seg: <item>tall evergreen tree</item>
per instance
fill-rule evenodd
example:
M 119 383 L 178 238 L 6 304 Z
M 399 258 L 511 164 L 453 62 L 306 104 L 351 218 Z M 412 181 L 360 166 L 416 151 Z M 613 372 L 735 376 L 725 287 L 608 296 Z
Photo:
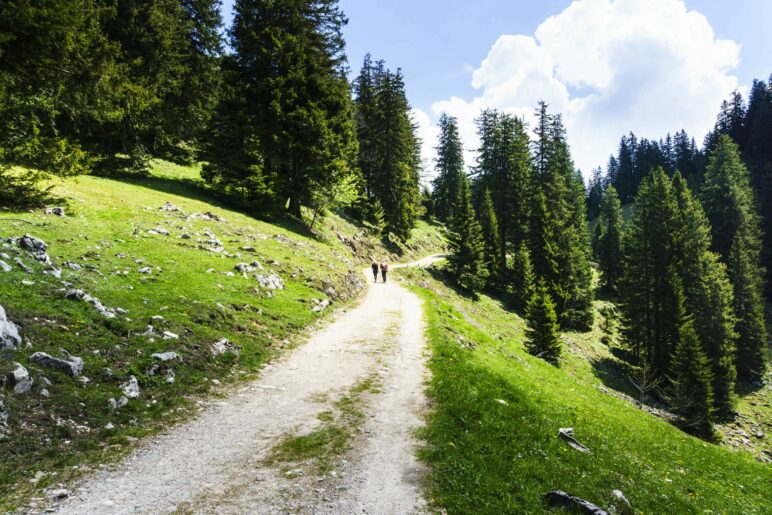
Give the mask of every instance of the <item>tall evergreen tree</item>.
M 763 273 L 759 265 L 761 248 L 760 233 L 749 176 L 740 158 L 737 145 L 726 135 L 721 135 L 710 155 L 702 193 L 703 204 L 712 229 L 712 239 L 713 247 L 727 266 L 734 293 L 734 308 L 738 338 L 737 368 L 741 378 L 755 380 L 762 378 L 765 370 L 765 353 L 766 331 L 763 313 L 762 280 Z
M 345 58 L 342 30 L 347 21 L 335 0 L 301 0 L 289 3 L 274 2 L 269 0 L 237 0 L 231 36 L 231 46 L 234 52 L 239 83 L 243 86 L 246 98 L 245 111 L 260 149 L 266 174 L 273 181 L 278 201 L 283 205 L 285 200 L 291 214 L 301 218 L 301 205 L 312 203 L 312 192 L 331 189 L 353 171 L 357 149 L 349 87 L 345 72 Z
M 732 412 L 734 401 L 734 387 L 736 379 L 734 334 L 733 302 L 732 289 L 726 273 L 726 268 L 715 253 L 710 251 L 710 228 L 701 206 L 691 193 L 684 179 L 676 172 L 672 182 L 678 208 L 676 218 L 676 230 L 673 234 L 676 243 L 675 254 L 676 266 L 683 285 L 686 311 L 695 321 L 695 326 L 705 351 L 710 359 L 713 373 L 713 389 L 715 406 L 721 415 L 728 416 Z
M 463 146 L 459 135 L 457 119 L 443 113 L 438 122 L 439 132 L 439 143 L 436 148 L 437 154 L 435 167 L 436 177 L 433 182 L 433 192 L 436 214 L 439 219 L 446 222 L 453 217 L 452 207 L 455 203 L 458 191 L 457 179 L 464 170 Z
M 481 228 L 484 245 L 485 267 L 489 272 L 488 281 L 488 285 L 495 288 L 501 284 L 502 280 L 500 273 L 499 264 L 501 260 L 500 251 L 500 236 L 497 218 L 489 190 L 486 189 L 483 194 L 483 199 L 480 207 L 479 216 L 479 221 Z
M 486 188 L 490 191 L 496 216 L 499 224 L 499 258 L 497 274 L 503 278 L 506 274 L 506 258 L 510 247 L 515 247 L 527 238 L 528 210 L 528 195 L 531 170 L 531 164 L 528 146 L 529 140 L 523 121 L 516 117 L 493 110 L 485 110 L 476 121 L 480 144 L 477 163 L 475 168 L 476 184 L 481 192 Z
M 677 271 L 676 252 L 677 242 L 674 236 L 678 229 L 677 223 L 678 207 L 671 183 L 663 170 L 657 169 L 644 179 L 636 197 L 634 211 L 623 240 L 623 276 L 619 289 L 621 297 L 626 338 L 638 359 L 644 354 L 649 358 L 655 374 L 665 375 L 670 369 L 670 357 L 678 341 L 679 330 L 684 318 L 684 302 L 683 287 Z
M 605 188 L 604 183 L 604 179 L 602 176 L 602 171 L 600 167 L 597 167 L 593 172 L 589 185 L 587 197 L 587 211 L 588 219 L 592 220 L 599 216 L 603 193 Z
M 553 364 L 558 364 L 562 348 L 559 336 L 559 328 L 554 306 L 543 280 L 535 289 L 528 303 L 526 314 L 527 325 L 525 346 L 529 353 Z
M 622 229 L 622 213 L 619 199 L 613 186 L 609 185 L 604 191 L 600 209 L 601 217 L 596 227 L 603 227 L 597 246 L 598 260 L 603 276 L 602 280 L 603 288 L 611 292 L 615 292 L 622 273 L 622 256 L 621 251 Z
M 359 143 L 359 163 L 364 180 L 364 194 L 366 206 L 381 205 L 384 215 L 384 231 L 403 241 L 407 240 L 421 209 L 421 198 L 419 186 L 420 162 L 420 141 L 417 135 L 417 128 L 410 116 L 410 107 L 406 97 L 404 80 L 400 70 L 394 73 L 386 69 L 382 60 L 374 64 L 367 55 L 359 77 L 355 83 L 357 123 Z
M 471 201 L 471 193 L 468 179 L 462 172 L 456 180 L 459 185 L 457 197 L 450 225 L 449 243 L 450 255 L 448 259 L 451 271 L 457 283 L 463 288 L 473 292 L 479 291 L 485 285 L 488 273 L 485 267 L 485 247 L 480 226 L 477 222 Z
M 560 115 L 551 116 L 547 113 L 545 105 L 541 104 L 538 111 L 537 140 L 534 144 L 535 162 L 529 227 L 530 231 L 530 246 L 536 275 L 544 280 L 556 305 L 559 321 L 565 327 L 587 328 L 592 324 L 592 299 L 589 232 L 587 225 L 584 182 L 574 169 L 565 135 L 565 131 Z
M 712 381 L 710 363 L 703 349 L 693 321 L 689 320 L 680 329 L 678 343 L 674 351 L 670 373 L 673 410 L 679 417 L 681 423 L 685 428 L 706 436 L 712 434 L 713 402 Z
M 517 246 L 512 259 L 511 271 L 512 277 L 510 283 L 515 307 L 521 310 L 525 309 L 533 291 L 535 279 L 531 260 L 527 245 L 523 242 Z

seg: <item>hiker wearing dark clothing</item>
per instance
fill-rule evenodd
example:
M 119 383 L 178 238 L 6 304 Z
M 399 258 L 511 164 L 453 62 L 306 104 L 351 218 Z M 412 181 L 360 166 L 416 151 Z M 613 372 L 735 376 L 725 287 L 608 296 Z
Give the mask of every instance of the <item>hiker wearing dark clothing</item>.
M 383 282 L 385 283 L 386 281 L 388 269 L 388 265 L 384 262 L 380 263 L 380 268 Z
M 373 275 L 374 277 L 374 282 L 378 283 L 377 282 L 377 281 L 379 266 L 377 262 L 373 262 L 371 266 Z

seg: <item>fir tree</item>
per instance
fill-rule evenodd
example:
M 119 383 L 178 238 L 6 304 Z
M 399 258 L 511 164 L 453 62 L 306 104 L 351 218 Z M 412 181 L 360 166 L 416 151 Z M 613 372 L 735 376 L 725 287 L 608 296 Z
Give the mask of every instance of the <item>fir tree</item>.
M 479 291 L 485 285 L 488 273 L 485 267 L 485 243 L 471 203 L 471 197 L 469 181 L 462 172 L 456 180 L 459 185 L 457 198 L 453 211 L 454 215 L 450 223 L 449 245 L 450 255 L 448 259 L 451 271 L 457 283 L 463 288 L 473 292 Z
M 712 435 L 713 403 L 712 380 L 710 363 L 703 349 L 693 321 L 689 320 L 681 328 L 679 334 L 679 340 L 673 355 L 670 373 L 672 406 L 673 411 L 679 416 L 680 422 L 684 427 L 703 435 Z
M 759 265 L 760 257 L 760 232 L 753 202 L 753 194 L 748 173 L 740 158 L 738 148 L 727 135 L 721 135 L 710 155 L 702 193 L 703 204 L 712 229 L 712 239 L 713 247 L 727 266 L 734 293 L 734 311 L 738 338 L 737 369 L 743 379 L 756 380 L 763 376 L 765 368 L 764 348 L 766 340 L 766 331 L 763 313 L 762 280 L 763 273 Z
M 610 184 L 604 192 L 601 205 L 601 219 L 596 227 L 604 226 L 597 243 L 598 261 L 603 275 L 602 282 L 604 290 L 615 293 L 622 271 L 621 239 L 622 235 L 622 215 L 620 203 L 614 187 Z
M 657 169 L 644 179 L 636 197 L 635 208 L 623 241 L 623 275 L 619 290 L 621 297 L 626 339 L 629 343 L 635 356 L 640 359 L 644 354 L 649 357 L 654 371 L 659 375 L 666 374 L 670 367 L 670 356 L 676 345 L 684 314 L 683 286 L 677 272 L 676 251 L 677 242 L 673 236 L 676 232 L 678 207 L 671 183 L 663 170 Z
M 433 192 L 436 215 L 439 220 L 446 222 L 453 217 L 452 207 L 455 203 L 458 191 L 457 178 L 464 170 L 463 148 L 458 131 L 457 119 L 443 113 L 438 122 L 439 132 L 439 144 L 436 148 L 437 154 L 435 169 L 436 175 L 433 184 L 434 188 Z
M 489 190 L 485 189 L 479 213 L 479 221 L 481 228 L 484 245 L 485 267 L 489 272 L 488 285 L 495 288 L 501 284 L 502 277 L 499 273 L 499 264 L 501 260 L 500 251 L 500 234 L 496 215 Z
M 290 4 L 265 0 L 237 0 L 231 38 L 231 46 L 235 55 L 237 77 L 246 98 L 245 112 L 253 138 L 258 142 L 265 172 L 274 183 L 276 204 L 287 205 L 291 215 L 301 218 L 301 207 L 312 202 L 312 193 L 321 190 L 330 190 L 352 171 L 355 161 L 357 145 L 349 87 L 345 72 L 344 42 L 341 31 L 347 21 L 334 0 L 301 0 Z
M 719 256 L 710 251 L 710 228 L 701 206 L 691 193 L 684 179 L 676 172 L 672 181 L 677 204 L 676 229 L 672 234 L 676 243 L 675 251 L 676 265 L 684 288 L 685 306 L 686 312 L 693 317 L 700 340 L 710 360 L 713 372 L 713 389 L 715 406 L 721 415 L 728 416 L 732 412 L 734 400 L 734 385 L 736 380 L 734 319 L 732 309 L 733 295 L 724 264 L 719 261 Z
M 529 353 L 557 366 L 561 352 L 561 343 L 559 337 L 559 328 L 554 306 L 543 280 L 535 289 L 528 303 L 526 314 L 527 327 L 525 346 Z
M 533 291 L 535 279 L 529 251 L 525 243 L 518 244 L 512 260 L 511 271 L 512 277 L 511 282 L 511 286 L 515 307 L 521 310 L 525 309 Z

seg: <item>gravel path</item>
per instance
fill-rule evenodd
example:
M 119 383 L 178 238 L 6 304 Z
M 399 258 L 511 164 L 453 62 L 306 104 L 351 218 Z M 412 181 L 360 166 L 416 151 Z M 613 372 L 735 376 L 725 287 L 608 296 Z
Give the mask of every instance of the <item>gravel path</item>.
M 423 317 L 419 299 L 400 285 L 393 275 L 387 284 L 374 284 L 368 269 L 369 289 L 360 304 L 273 364 L 266 366 L 259 380 L 245 385 L 223 400 L 212 402 L 198 417 L 145 442 L 120 465 L 89 477 L 55 511 L 76 514 L 105 513 L 345 513 L 389 514 L 422 512 L 425 505 L 419 488 L 424 472 L 415 457 L 415 431 L 422 423 L 421 414 L 426 405 L 423 389 L 426 378 Z M 368 394 L 361 409 L 366 412 L 365 424 L 354 433 L 352 449 L 335 461 L 334 470 L 320 478 L 302 466 L 289 474 L 264 463 L 270 451 L 282 437 L 308 432 L 320 424 L 317 416 L 364 378 L 378 377 L 379 393 Z M 426 266 L 441 258 L 433 255 L 410 265 Z

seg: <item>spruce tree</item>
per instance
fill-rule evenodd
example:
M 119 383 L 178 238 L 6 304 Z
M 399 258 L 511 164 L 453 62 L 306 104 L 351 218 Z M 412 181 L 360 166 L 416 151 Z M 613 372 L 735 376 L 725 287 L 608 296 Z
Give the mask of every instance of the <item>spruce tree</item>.
M 278 205 L 286 205 L 292 215 L 301 218 L 301 206 L 311 203 L 313 193 L 319 190 L 332 190 L 347 175 L 353 173 L 357 149 L 349 84 L 345 74 L 346 59 L 341 28 L 348 22 L 334 0 L 301 0 L 289 3 L 266 0 L 237 0 L 234 7 L 234 22 L 230 34 L 231 47 L 235 55 L 237 79 L 243 89 L 246 101 L 244 114 L 249 121 L 250 139 L 258 142 L 265 173 L 273 182 L 276 193 L 275 200 Z
M 560 115 L 551 116 L 546 111 L 546 106 L 542 104 L 538 113 L 537 140 L 534 145 L 534 175 L 532 181 L 532 201 L 529 224 L 530 244 L 536 275 L 544 280 L 555 303 L 560 322 L 563 327 L 588 328 L 592 323 L 592 271 L 590 265 L 590 239 L 587 225 L 584 182 L 574 169 L 566 139 L 565 130 Z
M 676 230 L 673 234 L 676 244 L 675 252 L 676 264 L 684 289 L 686 313 L 693 317 L 697 331 L 705 351 L 710 359 L 713 372 L 713 389 L 715 406 L 721 415 L 726 416 L 731 414 L 734 402 L 734 387 L 736 379 L 734 318 L 732 309 L 733 299 L 732 290 L 724 264 L 719 261 L 719 256 L 710 251 L 711 240 L 710 228 L 701 206 L 691 193 L 680 173 L 675 173 L 672 182 L 678 208 L 676 219 Z
M 693 321 L 689 319 L 681 328 L 679 334 L 679 340 L 673 355 L 670 372 L 672 408 L 674 413 L 679 416 L 680 423 L 687 429 L 706 436 L 712 434 L 713 404 L 712 380 L 710 363 L 703 349 Z
M 706 214 L 711 224 L 713 247 L 727 266 L 734 293 L 734 313 L 736 317 L 737 345 L 738 349 L 736 366 L 741 379 L 756 380 L 762 378 L 765 370 L 765 353 L 766 331 L 763 313 L 762 279 L 763 273 L 759 264 L 761 247 L 758 220 L 753 201 L 753 194 L 748 173 L 740 158 L 737 145 L 726 135 L 720 135 L 709 159 L 702 192 L 702 199 Z
M 517 246 L 512 260 L 511 271 L 512 276 L 511 281 L 511 290 L 513 295 L 515 307 L 520 310 L 524 310 L 533 292 L 535 278 L 534 277 L 533 267 L 528 248 L 524 241 Z
M 359 163 L 363 178 L 366 220 L 372 219 L 372 213 L 366 207 L 375 205 L 374 198 L 382 206 L 384 215 L 384 232 L 404 241 L 408 239 L 421 209 L 421 199 L 419 180 L 421 162 L 420 151 L 420 141 L 417 135 L 417 128 L 410 115 L 410 107 L 406 97 L 404 81 L 401 71 L 393 72 L 387 69 L 382 61 L 373 63 L 368 55 L 355 85 L 355 102 L 359 151 Z
M 464 174 L 460 173 L 457 179 L 459 185 L 458 192 L 450 224 L 449 243 L 450 255 L 448 259 L 451 271 L 457 283 L 463 288 L 472 292 L 477 292 L 483 288 L 487 280 L 488 272 L 485 267 L 485 247 L 480 226 L 477 222 L 471 201 L 469 182 Z
M 485 267 L 489 272 L 488 281 L 488 286 L 495 288 L 501 284 L 502 280 L 500 272 L 499 264 L 501 260 L 500 251 L 500 234 L 496 215 L 490 193 L 487 188 L 483 194 L 483 199 L 480 207 L 479 218 L 484 245 Z
M 622 269 L 621 241 L 622 235 L 622 214 L 619 199 L 613 186 L 609 185 L 603 193 L 600 212 L 601 217 L 596 227 L 604 227 L 598 239 L 597 248 L 598 260 L 602 274 L 602 284 L 605 291 L 616 292 Z
M 645 354 L 650 359 L 653 370 L 658 375 L 666 374 L 670 367 L 670 357 L 676 345 L 684 314 L 683 286 L 677 271 L 676 250 L 676 239 L 678 207 L 671 183 L 663 170 L 657 169 L 644 178 L 635 200 L 635 208 L 623 241 L 623 275 L 619 290 L 621 298 L 626 340 L 630 345 L 634 355 L 639 359 Z
M 458 131 L 457 119 L 443 113 L 438 122 L 439 132 L 439 143 L 436 148 L 437 154 L 435 167 L 436 177 L 433 182 L 433 193 L 436 215 L 439 220 L 446 222 L 453 217 L 452 207 L 455 203 L 458 191 L 457 178 L 464 170 L 463 146 Z
M 561 352 L 561 344 L 559 336 L 559 328 L 554 306 L 543 280 L 535 289 L 527 305 L 526 316 L 527 325 L 525 347 L 529 353 L 557 366 Z

